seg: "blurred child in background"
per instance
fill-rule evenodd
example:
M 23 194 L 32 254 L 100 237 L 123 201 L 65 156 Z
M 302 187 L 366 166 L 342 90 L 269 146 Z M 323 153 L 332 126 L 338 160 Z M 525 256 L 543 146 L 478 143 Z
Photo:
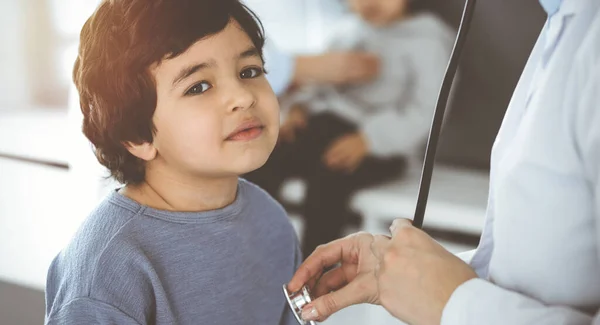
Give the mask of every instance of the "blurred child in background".
M 274 196 L 278 196 L 282 182 L 289 177 L 301 177 L 307 182 L 307 191 L 301 213 L 304 217 L 303 253 L 306 257 L 319 245 L 340 237 L 348 218 L 348 200 L 356 190 L 400 176 L 406 168 L 408 158 L 421 148 L 428 134 L 437 94 L 450 56 L 456 33 L 433 14 L 416 11 L 419 2 L 407 0 L 348 0 L 348 5 L 355 14 L 349 19 L 341 21 L 330 38 L 328 51 L 354 50 L 377 55 L 380 59 L 379 73 L 374 80 L 354 85 L 338 86 L 316 82 L 305 85 L 292 92 L 282 100 L 283 115 L 279 143 L 266 165 L 246 177 L 264 188 Z

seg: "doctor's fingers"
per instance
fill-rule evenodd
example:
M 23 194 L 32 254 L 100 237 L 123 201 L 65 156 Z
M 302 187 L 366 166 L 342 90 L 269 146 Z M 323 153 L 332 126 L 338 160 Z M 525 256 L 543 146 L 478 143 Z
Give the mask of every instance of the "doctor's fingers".
M 374 236 L 374 239 L 371 245 L 372 254 L 381 262 L 384 256 L 389 250 L 393 248 L 392 246 L 401 246 L 411 243 L 409 242 L 417 236 L 413 233 L 420 230 L 412 226 L 411 220 L 401 218 L 394 220 L 394 221 L 390 228 L 391 234 L 393 236 L 378 235 Z
M 403 248 L 412 248 L 420 250 L 424 250 L 437 249 L 436 246 L 440 246 L 427 233 L 420 229 L 413 226 L 411 220 L 405 219 L 396 219 L 390 228 L 392 234 L 391 245 L 398 249 Z
M 334 170 L 343 170 L 348 172 L 352 170 L 353 165 L 357 165 L 359 162 L 359 158 L 353 150 L 354 149 L 343 147 L 333 149 L 342 149 L 340 150 L 332 151 L 327 153 L 326 159 L 326 163 L 328 167 Z
M 377 288 L 378 284 L 376 278 L 371 274 L 362 274 L 357 277 L 347 285 L 336 291 L 334 291 L 319 297 L 305 307 L 302 312 L 302 318 L 305 320 L 323 321 L 336 312 L 352 305 L 363 303 L 379 304 L 379 301 Z
M 372 253 L 376 258 L 379 263 L 383 257 L 384 254 L 389 247 L 391 243 L 391 238 L 387 236 L 381 235 L 377 235 L 373 237 L 375 238 L 371 244 L 370 248 Z
M 351 158 L 350 158 L 348 163 L 346 167 L 345 168 L 346 173 L 351 174 L 355 172 L 361 165 L 364 159 L 364 156 L 355 155 Z
M 356 265 L 353 267 L 347 268 L 338 267 L 325 273 L 318 281 L 316 285 L 312 288 L 312 292 L 314 295 L 314 297 L 319 297 L 328 293 L 338 290 L 348 284 L 352 280 L 347 276 L 347 272 L 352 272 L 356 275 L 357 269 Z
M 331 163 L 335 161 L 339 160 L 348 155 L 350 151 L 345 143 L 343 136 L 342 138 L 335 140 L 329 146 L 325 151 L 323 158 L 326 162 Z
M 295 292 L 299 290 L 302 286 L 312 280 L 318 279 L 323 272 L 323 270 L 344 261 L 347 257 L 344 253 L 351 250 L 353 245 L 353 239 L 350 237 L 345 237 L 324 245 L 319 246 L 300 266 L 288 284 L 288 290 Z
M 408 219 L 402 218 L 397 218 L 399 219 L 395 219 L 390 227 L 390 230 L 392 237 L 396 237 L 397 234 L 404 229 L 413 227 L 412 225 L 412 221 Z

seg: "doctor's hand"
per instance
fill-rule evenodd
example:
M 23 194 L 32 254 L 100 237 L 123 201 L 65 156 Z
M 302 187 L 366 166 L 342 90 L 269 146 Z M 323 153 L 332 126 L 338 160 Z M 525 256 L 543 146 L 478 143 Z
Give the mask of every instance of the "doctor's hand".
M 281 124 L 279 134 L 278 140 L 288 142 L 293 142 L 296 136 L 297 130 L 302 129 L 306 127 L 308 118 L 305 110 L 301 105 L 296 105 L 291 108 L 286 120 Z
M 373 251 L 379 263 L 376 273 L 379 297 L 382 306 L 395 317 L 410 324 L 421 325 L 429 325 L 440 324 L 443 311 L 452 294 L 460 285 L 477 276 L 471 267 L 444 248 L 423 231 L 412 226 L 411 221 L 404 219 L 397 219 L 391 227 L 392 237 L 391 241 L 379 241 L 373 243 Z
M 318 247 L 301 265 L 288 285 L 288 291 L 293 292 L 299 291 L 304 284 L 308 285 L 316 299 L 303 309 L 302 317 L 306 320 L 323 321 L 334 313 L 348 306 L 361 303 L 379 304 L 375 274 L 377 260 L 371 250 L 373 243 L 386 237 L 372 235 L 364 232 L 355 234 L 349 236 Z M 324 269 L 331 269 L 332 265 L 336 267 L 324 273 Z
M 369 152 L 368 144 L 366 139 L 362 133 L 355 133 L 353 134 L 344 135 L 335 140 L 325 152 L 323 159 L 326 166 L 333 170 L 341 170 L 350 173 L 354 172 L 360 165 Z

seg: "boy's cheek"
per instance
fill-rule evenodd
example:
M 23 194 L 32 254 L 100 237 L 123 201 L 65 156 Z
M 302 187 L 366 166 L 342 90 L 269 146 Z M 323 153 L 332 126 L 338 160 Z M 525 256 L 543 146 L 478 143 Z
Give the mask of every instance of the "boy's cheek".
M 278 127 L 280 122 L 280 107 L 279 102 L 277 98 L 273 93 L 268 99 L 263 101 L 263 109 L 264 113 L 268 116 L 268 120 L 270 124 L 274 124 L 273 125 Z
M 176 123 L 163 124 L 162 129 L 157 127 L 155 138 L 160 144 L 160 146 L 166 149 L 174 155 L 189 157 L 193 160 L 196 160 L 202 156 L 218 151 L 222 143 L 221 129 L 211 123 L 207 123 L 194 119 L 182 120 Z
M 257 106 L 257 112 L 256 110 L 257 117 L 259 117 L 264 125 L 265 125 L 270 136 L 272 135 L 277 137 L 279 131 L 280 123 L 280 110 L 277 98 L 273 94 L 272 98 L 263 98 L 267 100 L 260 101 Z

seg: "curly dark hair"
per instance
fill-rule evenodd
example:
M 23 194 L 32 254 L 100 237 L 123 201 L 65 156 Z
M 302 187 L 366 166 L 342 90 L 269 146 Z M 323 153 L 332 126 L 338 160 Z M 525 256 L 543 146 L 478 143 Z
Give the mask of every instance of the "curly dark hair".
M 157 100 L 155 81 L 150 72 L 150 66 L 164 59 L 174 58 L 184 52 L 198 40 L 222 31 L 231 20 L 235 20 L 249 37 L 261 56 L 264 43 L 264 29 L 258 17 L 248 7 L 236 0 L 103 0 L 81 30 L 79 51 L 74 67 L 73 78 L 80 97 L 80 104 L 84 118 L 82 131 L 93 144 L 98 161 L 108 169 L 112 177 L 124 184 L 134 184 L 142 182 L 145 176 L 145 163 L 127 150 L 125 143 L 151 143 L 156 130 L 152 120 Z

